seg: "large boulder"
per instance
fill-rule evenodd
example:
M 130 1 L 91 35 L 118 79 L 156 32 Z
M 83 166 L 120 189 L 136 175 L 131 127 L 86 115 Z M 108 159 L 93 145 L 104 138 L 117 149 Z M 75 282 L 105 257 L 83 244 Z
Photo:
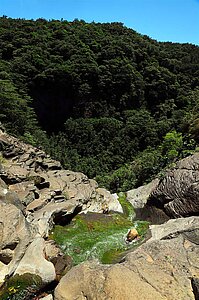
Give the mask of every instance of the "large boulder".
M 157 187 L 152 193 L 147 203 L 148 207 L 151 206 L 155 206 L 159 208 L 164 210 L 170 217 L 185 217 L 199 214 L 199 172 L 199 152 L 178 162 L 175 167 L 168 171 L 163 178 L 159 183 Z
M 55 291 L 55 300 L 90 299 L 94 299 L 103 300 L 107 299 L 140 300 L 146 299 L 169 300 L 194 300 L 194 295 L 191 283 L 191 278 L 198 278 L 199 272 L 199 249 L 198 245 L 199 227 L 199 217 L 193 217 L 182 219 L 172 220 L 167 224 L 151 226 L 152 238 L 133 252 L 129 253 L 124 262 L 116 265 L 102 265 L 95 261 L 84 263 L 72 269 L 62 278 Z M 160 236 L 156 235 L 160 230 Z
M 77 213 L 81 211 L 81 207 L 77 201 L 75 200 L 69 200 L 64 202 L 58 203 L 50 202 L 42 208 L 27 216 L 27 220 L 33 224 L 37 229 L 37 231 L 42 237 L 47 238 L 49 234 L 49 232 L 53 227 L 54 224 L 66 225 L 67 224 L 71 221 L 72 217 L 76 215 Z
M 139 209 L 144 207 L 145 206 L 150 195 L 155 189 L 157 186 L 159 182 L 159 179 L 156 179 L 151 182 L 145 185 L 138 187 L 138 188 L 127 191 L 127 200 L 133 205 L 134 209 Z
M 161 208 L 153 206 L 154 205 L 148 205 L 148 200 L 150 196 L 156 189 L 159 183 L 159 179 L 154 179 L 153 181 L 145 185 L 138 187 L 138 188 L 127 191 L 127 201 L 128 201 L 133 205 L 135 212 L 135 218 L 138 220 L 145 220 L 153 224 L 160 224 L 168 220 L 169 218 Z
M 90 299 L 104 300 L 108 299 L 139 300 L 147 299 L 148 300 L 166 300 L 166 298 L 162 297 L 160 293 L 147 283 L 140 278 L 139 275 L 127 268 L 123 265 L 115 265 L 111 267 L 106 267 L 93 262 L 87 262 L 79 266 L 75 267 L 70 271 L 63 277 L 55 290 L 55 300 Z
M 45 254 L 46 256 L 45 247 L 45 242 L 43 238 L 38 236 L 33 241 L 28 247 L 16 270 L 15 269 L 15 274 L 22 275 L 28 273 L 38 275 L 42 280 L 43 284 L 46 284 L 51 282 L 55 280 L 56 279 L 56 275 L 54 266 L 51 262 L 46 259 Z
M 15 270 L 19 262 L 23 256 L 28 246 L 32 241 L 35 234 L 34 228 L 27 222 L 21 210 L 14 205 L 6 202 L 0 201 L 0 282 L 3 282 L 5 277 L 12 274 Z

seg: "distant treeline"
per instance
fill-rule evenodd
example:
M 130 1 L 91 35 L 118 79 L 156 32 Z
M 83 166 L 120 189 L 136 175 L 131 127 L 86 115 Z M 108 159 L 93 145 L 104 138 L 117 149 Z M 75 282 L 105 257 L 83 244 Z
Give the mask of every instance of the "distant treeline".
M 90 177 L 97 179 L 100 184 L 113 191 L 126 190 L 145 183 L 171 163 L 191 153 L 195 148 L 199 139 L 199 47 L 190 44 L 160 43 L 125 27 L 122 23 L 87 23 L 81 20 L 74 20 L 73 22 L 41 19 L 35 20 L 13 19 L 3 16 L 0 20 L 0 120 L 9 132 L 36 146 L 41 146 L 55 158 L 60 160 L 65 168 L 83 172 Z

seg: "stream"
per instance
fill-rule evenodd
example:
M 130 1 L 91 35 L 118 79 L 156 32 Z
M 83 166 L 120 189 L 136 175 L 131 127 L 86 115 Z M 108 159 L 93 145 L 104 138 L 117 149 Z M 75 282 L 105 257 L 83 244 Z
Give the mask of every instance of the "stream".
M 76 265 L 86 260 L 97 259 L 104 264 L 111 264 L 120 262 L 127 253 L 134 247 L 138 246 L 145 241 L 145 236 L 148 230 L 149 223 L 145 221 L 133 221 L 135 214 L 134 210 L 131 204 L 127 201 L 124 193 L 120 193 L 118 199 L 123 209 L 123 213 L 111 213 L 107 214 L 93 213 L 81 213 L 76 215 L 69 224 L 64 226 L 56 225 L 51 233 L 49 238 L 55 240 L 65 254 L 69 255 L 72 259 L 72 266 Z M 31 274 L 25 274 L 21 275 L 16 275 L 7 280 L 0 292 L 0 300 L 35 300 L 42 297 L 42 292 L 51 292 L 56 287 L 48 286 L 43 290 L 41 279 L 39 276 Z M 130 243 L 125 242 L 128 231 L 133 228 L 136 229 L 139 237 Z M 57 281 L 52 284 L 57 284 Z
M 59 245 L 64 253 L 72 257 L 73 265 L 76 265 L 84 261 L 94 259 L 98 259 L 101 263 L 108 264 L 119 262 L 122 258 L 129 250 L 143 242 L 146 233 L 148 229 L 148 222 L 142 221 L 133 221 L 134 211 L 130 203 L 126 201 L 125 193 L 119 193 L 119 200 L 123 208 L 124 214 L 119 213 L 105 214 L 95 213 L 79 214 L 73 219 L 69 225 L 64 226 L 56 225 L 53 230 L 50 237 Z M 132 228 L 136 229 L 139 235 L 139 239 L 127 244 L 125 238 L 128 232 Z

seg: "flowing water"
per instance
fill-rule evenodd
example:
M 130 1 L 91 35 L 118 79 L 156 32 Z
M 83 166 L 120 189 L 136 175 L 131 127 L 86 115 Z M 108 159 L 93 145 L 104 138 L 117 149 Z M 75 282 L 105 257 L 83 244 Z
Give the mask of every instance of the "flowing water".
M 134 247 L 138 246 L 143 240 L 148 228 L 148 222 L 140 221 L 133 222 L 134 212 L 133 208 L 130 203 L 126 201 L 125 194 L 121 193 L 119 196 L 119 200 L 123 208 L 124 213 L 104 214 L 95 213 L 79 214 L 73 219 L 69 225 L 65 226 L 55 226 L 51 234 L 51 238 L 53 238 L 66 254 L 72 256 L 74 266 L 86 260 L 97 259 L 103 263 L 115 263 L 121 260 L 126 253 Z M 5 300 L 26 300 L 37 299 L 37 296 L 40 292 L 40 278 L 31 274 L 25 274 L 21 276 L 17 275 L 9 279 L 0 291 L 0 299 Z M 130 228 L 136 228 L 140 237 L 137 241 L 127 244 L 125 238 Z
M 72 257 L 74 266 L 86 260 L 97 259 L 103 263 L 114 263 L 120 260 L 125 253 L 132 248 L 140 244 L 143 240 L 148 228 L 148 223 L 143 221 L 132 222 L 133 209 L 129 202 L 128 204 L 125 199 L 124 194 L 120 194 L 120 201 L 124 210 L 124 214 L 115 213 L 110 215 L 94 213 L 81 214 L 75 217 L 69 225 L 65 226 L 55 226 L 51 236 L 57 243 L 62 248 L 63 252 Z M 136 228 L 140 237 L 138 240 L 131 243 L 126 243 L 125 238 L 130 228 Z

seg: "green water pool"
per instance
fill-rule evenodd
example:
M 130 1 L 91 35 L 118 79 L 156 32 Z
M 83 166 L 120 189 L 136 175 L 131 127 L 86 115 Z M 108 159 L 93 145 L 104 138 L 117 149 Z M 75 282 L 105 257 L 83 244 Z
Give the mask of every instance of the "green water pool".
M 51 236 L 66 254 L 71 256 L 73 260 L 73 264 L 76 265 L 86 260 L 97 259 L 103 263 L 114 263 L 122 258 L 122 254 L 139 244 L 143 240 L 148 228 L 148 223 L 140 221 L 133 222 L 125 214 L 115 214 L 109 215 L 94 213 L 88 213 L 86 214 L 81 214 L 75 217 L 69 225 L 65 226 L 56 226 L 51 234 Z M 136 228 L 140 236 L 139 240 L 131 244 L 126 244 L 125 237 L 130 228 Z

